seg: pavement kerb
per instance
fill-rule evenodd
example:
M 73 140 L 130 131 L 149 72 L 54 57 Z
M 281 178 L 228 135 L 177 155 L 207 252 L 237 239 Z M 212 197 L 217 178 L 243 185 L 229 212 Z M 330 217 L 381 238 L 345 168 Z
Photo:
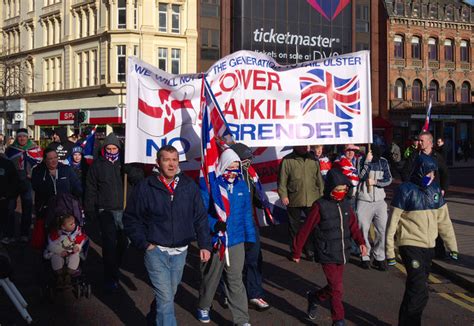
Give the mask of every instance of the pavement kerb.
M 469 291 L 470 292 L 474 292 L 474 282 L 463 276 L 445 267 L 439 262 L 435 259 L 433 260 L 432 261 L 432 268 L 434 271 L 447 278 L 455 284 Z

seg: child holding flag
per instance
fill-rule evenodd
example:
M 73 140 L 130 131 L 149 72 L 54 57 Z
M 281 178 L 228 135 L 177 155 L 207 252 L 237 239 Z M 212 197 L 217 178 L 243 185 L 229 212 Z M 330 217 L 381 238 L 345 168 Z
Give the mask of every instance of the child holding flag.
M 223 151 L 219 159 L 216 173 L 217 177 L 210 189 L 210 195 L 206 186 L 201 187 L 201 192 L 205 206 L 208 211 L 208 219 L 213 242 L 214 250 L 209 261 L 201 264 L 202 281 L 199 293 L 198 314 L 199 322 L 210 323 L 209 311 L 220 279 L 224 274 L 224 284 L 229 303 L 229 307 L 233 316 L 233 322 L 237 325 L 249 325 L 248 305 L 246 291 L 242 279 L 242 273 L 245 257 L 244 242 L 255 242 L 255 230 L 252 217 L 252 206 L 250 200 L 249 190 L 242 177 L 240 157 L 230 148 Z M 217 198 L 222 198 L 223 209 L 229 212 L 225 221 L 220 218 L 212 201 Z

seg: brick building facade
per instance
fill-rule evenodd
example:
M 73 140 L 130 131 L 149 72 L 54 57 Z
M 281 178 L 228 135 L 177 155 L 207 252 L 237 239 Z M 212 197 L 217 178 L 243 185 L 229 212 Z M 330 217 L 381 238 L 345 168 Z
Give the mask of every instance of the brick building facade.
M 389 116 L 394 127 L 393 132 L 395 138 L 402 142 L 410 136 L 418 133 L 421 129 L 428 103 L 432 100 L 432 122 L 430 128 L 435 137 L 445 137 L 451 150 L 449 155 L 454 155 L 456 145 L 464 141 L 472 141 L 474 129 L 474 112 L 472 92 L 474 81 L 473 61 L 474 53 L 474 8 L 459 1 L 449 0 L 428 1 L 428 0 L 396 1 L 385 1 L 387 13 L 387 52 L 388 58 L 387 69 L 388 73 L 387 80 Z

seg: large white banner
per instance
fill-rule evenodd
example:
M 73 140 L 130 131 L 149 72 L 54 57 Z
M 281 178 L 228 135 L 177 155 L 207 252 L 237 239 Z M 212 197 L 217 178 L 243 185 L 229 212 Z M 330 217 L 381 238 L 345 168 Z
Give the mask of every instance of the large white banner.
M 372 143 L 369 51 L 365 51 L 287 66 L 280 66 L 269 56 L 249 51 L 239 51 L 216 62 L 205 74 L 187 75 L 171 75 L 134 57 L 130 57 L 128 63 L 127 88 L 126 147 L 125 162 L 154 163 L 156 151 L 165 144 L 171 144 L 180 150 L 180 160 L 193 161 L 200 156 L 200 100 L 203 75 L 207 79 L 236 140 L 252 147 L 262 147 L 325 144 Z

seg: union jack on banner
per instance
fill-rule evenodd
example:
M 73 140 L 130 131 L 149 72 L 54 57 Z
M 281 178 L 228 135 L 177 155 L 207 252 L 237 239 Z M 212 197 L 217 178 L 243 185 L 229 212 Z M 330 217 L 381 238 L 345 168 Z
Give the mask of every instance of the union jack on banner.
M 318 109 L 324 110 L 340 118 L 348 120 L 360 114 L 360 83 L 357 75 L 346 79 L 337 77 L 328 71 L 321 69 L 313 69 L 307 72 L 310 76 L 300 77 L 301 101 L 301 107 L 303 116 L 312 111 Z
M 425 121 L 422 130 L 422 132 L 426 132 L 429 131 L 429 127 L 431 114 L 432 102 L 431 97 L 427 108 L 427 109 Z

